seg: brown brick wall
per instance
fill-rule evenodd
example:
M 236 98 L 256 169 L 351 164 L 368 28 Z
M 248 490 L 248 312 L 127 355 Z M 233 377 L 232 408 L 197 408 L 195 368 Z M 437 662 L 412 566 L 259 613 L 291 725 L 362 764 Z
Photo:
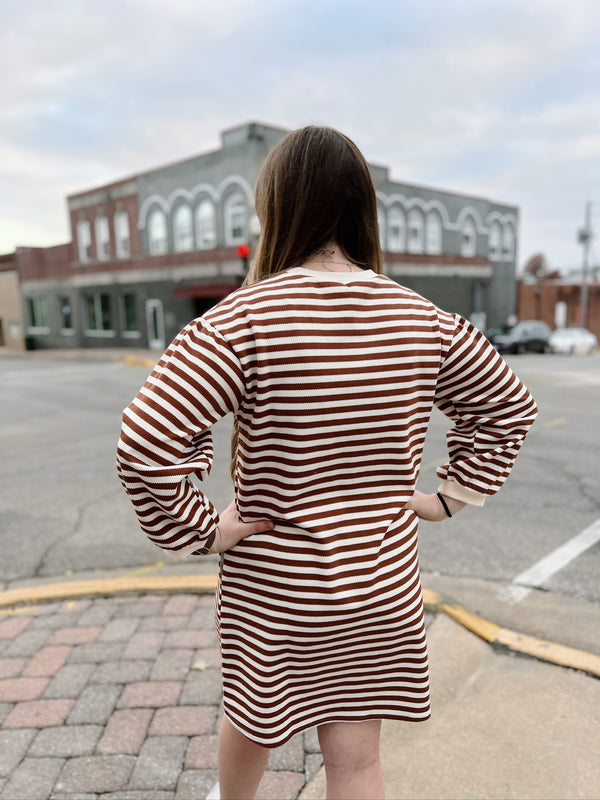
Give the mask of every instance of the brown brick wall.
M 29 248 L 18 252 L 16 256 L 21 281 L 25 283 L 29 281 L 70 277 L 74 275 L 91 275 L 122 270 L 137 270 L 180 266 L 194 264 L 234 261 L 239 258 L 235 247 L 230 247 L 180 253 L 170 253 L 158 256 L 139 255 L 133 258 L 104 261 L 96 261 L 83 265 L 72 260 L 72 242 L 50 248 Z
M 66 277 L 71 274 L 70 267 L 72 256 L 72 243 L 67 243 L 46 248 L 23 248 L 16 251 L 15 258 L 21 282 L 35 280 L 54 279 Z
M 79 264 L 76 244 L 73 242 L 48 248 L 29 248 L 16 253 L 21 281 L 63 278 L 73 275 L 91 274 L 119 271 L 183 266 L 189 264 L 234 261 L 239 258 L 235 247 L 226 247 L 186 252 L 170 253 L 158 256 L 149 256 L 138 252 L 129 259 L 112 259 L 105 261 L 95 261 Z M 421 263 L 445 265 L 486 265 L 490 262 L 484 258 L 465 258 L 458 256 L 397 253 L 386 253 L 386 261 L 393 263 Z M 94 231 L 92 229 L 92 248 L 95 253 Z
M 554 282 L 541 282 L 536 284 L 519 284 L 517 313 L 520 320 L 533 319 L 543 320 L 553 328 L 555 327 L 555 307 L 558 302 L 565 302 L 567 306 L 567 326 L 581 324 L 580 285 Z M 588 305 L 587 328 L 591 331 L 600 339 L 600 284 L 595 282 L 588 285 Z

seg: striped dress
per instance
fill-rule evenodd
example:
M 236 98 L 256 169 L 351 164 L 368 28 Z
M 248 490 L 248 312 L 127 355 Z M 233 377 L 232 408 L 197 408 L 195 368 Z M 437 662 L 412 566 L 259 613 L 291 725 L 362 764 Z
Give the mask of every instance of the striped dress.
M 448 463 L 438 469 L 441 492 L 479 506 L 502 486 L 537 411 L 531 395 L 481 333 L 462 317 L 444 312 L 419 295 L 374 272 L 336 273 L 295 268 L 235 292 L 180 332 L 124 414 L 118 453 L 118 471 L 145 533 L 158 546 L 178 556 L 207 552 L 215 537 L 219 513 L 191 479 L 206 476 L 213 458 L 210 427 L 230 411 L 238 417 L 239 439 L 235 496 L 242 521 L 269 518 L 275 530 L 248 537 L 222 555 L 216 609 L 222 656 L 225 712 L 232 723 L 252 740 L 268 747 L 280 746 L 295 733 L 321 723 L 378 719 L 425 720 L 430 714 L 426 641 L 417 549 L 417 515 L 405 507 L 415 489 L 427 427 L 434 403 L 451 419 Z

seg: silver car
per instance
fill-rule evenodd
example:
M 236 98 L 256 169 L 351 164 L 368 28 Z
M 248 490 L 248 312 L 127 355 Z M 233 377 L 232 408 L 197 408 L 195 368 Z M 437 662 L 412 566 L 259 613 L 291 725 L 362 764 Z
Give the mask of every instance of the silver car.
M 573 327 L 558 329 L 551 334 L 549 341 L 551 351 L 555 353 L 573 354 L 575 353 L 592 354 L 598 345 L 598 341 L 596 336 L 590 332 L 582 328 Z

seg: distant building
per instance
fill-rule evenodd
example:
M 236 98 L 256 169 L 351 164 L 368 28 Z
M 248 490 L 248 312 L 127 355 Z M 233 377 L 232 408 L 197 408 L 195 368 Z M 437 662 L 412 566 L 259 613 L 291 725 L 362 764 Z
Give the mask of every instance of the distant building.
M 23 293 L 28 342 L 35 347 L 135 346 L 162 349 L 189 320 L 197 316 L 242 283 L 244 272 L 237 246 L 255 245 L 259 227 L 253 204 L 253 188 L 264 157 L 287 134 L 285 130 L 251 122 L 223 132 L 220 149 L 67 197 L 72 241 L 59 247 L 20 249 L 16 254 Z M 387 275 L 432 299 L 443 308 L 463 314 L 482 327 L 504 324 L 515 311 L 515 264 L 518 230 L 518 209 L 479 198 L 392 181 L 387 167 L 371 166 L 378 197 L 380 229 Z
M 15 350 L 22 350 L 25 346 L 25 336 L 21 293 L 17 268 L 16 254 L 0 255 L 0 346 Z
M 581 282 L 570 278 L 545 279 L 535 282 L 520 282 L 518 288 L 518 303 L 517 312 L 520 320 L 539 319 L 556 328 L 580 326 L 582 318 L 581 295 Z M 596 277 L 588 278 L 587 299 L 587 328 L 600 339 L 600 284 Z

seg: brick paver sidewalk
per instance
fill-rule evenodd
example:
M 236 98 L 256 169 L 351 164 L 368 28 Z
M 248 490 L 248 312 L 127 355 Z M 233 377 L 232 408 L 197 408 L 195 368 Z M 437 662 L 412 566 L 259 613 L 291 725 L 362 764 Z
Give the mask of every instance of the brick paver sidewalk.
M 150 798 L 205 798 L 216 781 L 216 734 L 221 712 L 219 654 L 214 626 L 213 595 L 149 595 L 89 599 L 51 603 L 0 617 L 0 798 Z M 294 798 L 322 764 L 314 730 L 307 732 L 274 751 L 258 796 L 265 798 Z

